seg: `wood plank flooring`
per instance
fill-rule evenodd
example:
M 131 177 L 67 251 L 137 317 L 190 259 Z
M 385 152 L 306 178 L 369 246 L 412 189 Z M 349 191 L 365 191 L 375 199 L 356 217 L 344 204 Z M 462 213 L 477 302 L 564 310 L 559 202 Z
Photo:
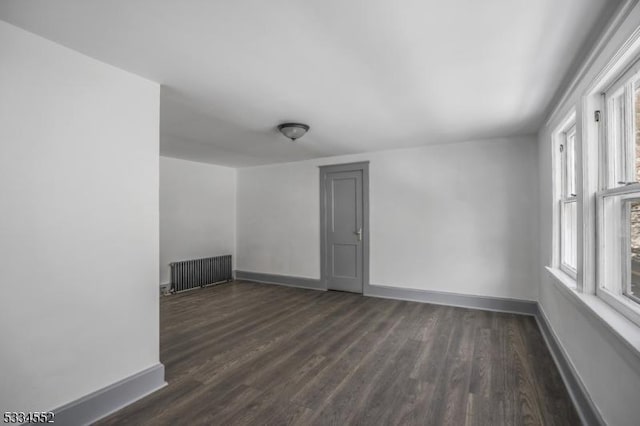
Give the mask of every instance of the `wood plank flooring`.
M 349 293 L 325 292 L 243 282 L 235 282 L 161 298 L 161 361 L 165 364 L 168 386 L 101 421 L 99 425 L 510 425 L 579 425 L 579 420 L 533 317 L 366 297 Z

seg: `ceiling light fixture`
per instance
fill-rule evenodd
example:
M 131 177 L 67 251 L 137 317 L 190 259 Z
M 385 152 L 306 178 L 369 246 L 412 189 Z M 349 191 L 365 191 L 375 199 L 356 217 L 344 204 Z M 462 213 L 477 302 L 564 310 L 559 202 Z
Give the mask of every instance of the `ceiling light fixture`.
M 308 125 L 300 123 L 284 123 L 277 126 L 278 130 L 285 136 L 293 141 L 303 136 L 308 131 L 310 127 Z

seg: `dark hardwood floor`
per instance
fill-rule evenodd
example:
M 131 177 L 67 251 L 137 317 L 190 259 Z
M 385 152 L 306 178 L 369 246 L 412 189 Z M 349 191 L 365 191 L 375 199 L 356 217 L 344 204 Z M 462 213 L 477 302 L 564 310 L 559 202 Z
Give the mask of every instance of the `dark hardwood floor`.
M 579 425 L 579 420 L 533 317 L 366 297 L 349 293 L 325 292 L 242 282 L 236 282 L 161 298 L 161 361 L 165 364 L 168 386 L 101 421 L 99 425 L 408 425 Z

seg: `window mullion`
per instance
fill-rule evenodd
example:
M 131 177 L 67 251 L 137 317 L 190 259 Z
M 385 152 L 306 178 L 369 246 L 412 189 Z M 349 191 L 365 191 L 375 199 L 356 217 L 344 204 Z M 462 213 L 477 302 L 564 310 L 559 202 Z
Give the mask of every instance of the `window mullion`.
M 631 277 L 631 272 L 629 266 L 629 260 L 631 251 L 630 224 L 630 203 L 626 201 L 621 202 L 619 227 L 620 245 L 619 247 L 620 251 L 620 263 L 619 267 L 621 272 L 619 279 L 610 284 L 609 288 L 614 294 L 621 295 L 624 291 L 624 290 Z
M 614 96 L 607 99 L 605 103 L 606 107 L 606 137 L 604 149 L 606 153 L 606 160 L 605 167 L 606 175 L 605 188 L 613 188 L 618 186 L 619 176 L 619 157 L 618 146 L 619 132 L 620 128 L 618 115 L 619 111 L 619 103 L 617 97 Z
M 635 149 L 635 137 L 634 133 L 635 128 L 634 121 L 634 103 L 633 82 L 630 82 L 625 85 L 624 100 L 624 120 L 622 142 L 621 162 L 624 172 L 624 182 L 628 184 L 636 181 L 635 170 L 635 157 L 634 153 Z

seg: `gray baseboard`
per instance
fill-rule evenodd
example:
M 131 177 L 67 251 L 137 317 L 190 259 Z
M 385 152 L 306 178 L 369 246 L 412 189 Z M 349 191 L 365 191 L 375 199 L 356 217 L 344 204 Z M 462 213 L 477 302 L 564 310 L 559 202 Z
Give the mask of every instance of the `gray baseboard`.
M 67 426 L 81 426 L 88 425 L 117 411 L 167 385 L 164 379 L 164 365 L 160 363 L 142 371 L 54 410 L 55 416 L 55 423 Z
M 577 372 L 573 366 L 550 325 L 543 308 L 539 307 L 536 319 L 538 326 L 559 371 L 576 409 L 584 425 L 591 426 L 598 426 L 606 424 L 602 418 L 598 410 L 589 395 Z
M 537 315 L 537 302 L 523 300 L 480 296 L 466 295 L 454 293 L 410 289 L 406 288 L 374 285 L 365 285 L 364 296 L 413 301 L 486 310 L 532 315 Z M 319 279 L 306 278 L 284 275 L 270 274 L 236 270 L 235 275 L 237 280 L 241 280 L 294 287 L 319 290 L 326 290 Z
M 321 283 L 320 279 L 314 279 L 283 275 L 261 273 L 237 270 L 236 269 L 235 274 L 236 280 L 242 280 L 256 282 L 302 288 L 308 289 L 321 290 L 325 291 L 326 289 Z
M 536 315 L 538 311 L 537 302 L 524 300 L 460 294 L 456 293 L 422 290 L 376 285 L 367 285 L 365 288 L 365 296 L 412 301 L 476 309 L 531 315 Z

